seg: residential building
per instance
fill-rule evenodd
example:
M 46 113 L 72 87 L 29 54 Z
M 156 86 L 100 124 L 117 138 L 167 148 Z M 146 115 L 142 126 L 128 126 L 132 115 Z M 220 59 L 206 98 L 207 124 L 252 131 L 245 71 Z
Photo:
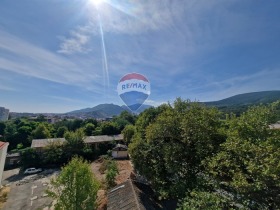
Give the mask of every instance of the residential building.
M 8 142 L 0 142 L 0 187 L 2 187 L 2 179 L 4 167 L 7 153 L 7 149 L 9 144 Z
M 0 121 L 7 121 L 9 116 L 9 109 L 3 108 L 5 107 L 0 107 Z

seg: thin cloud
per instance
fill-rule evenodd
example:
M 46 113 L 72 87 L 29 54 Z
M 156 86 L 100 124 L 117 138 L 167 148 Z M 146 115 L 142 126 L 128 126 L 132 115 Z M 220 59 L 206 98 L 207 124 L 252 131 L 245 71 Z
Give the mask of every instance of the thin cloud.
M 6 32 L 0 31 L 0 53 L 3 55 L 0 59 L 0 69 L 19 74 L 29 76 L 63 84 L 73 85 L 78 86 L 85 86 L 86 84 L 92 86 L 98 86 L 98 74 L 90 70 L 83 69 L 75 63 L 58 55 L 39 47 L 33 45 L 29 43 Z M 10 57 L 4 56 L 5 55 L 10 55 Z M 93 81 L 97 82 L 94 85 Z M 13 56 L 13 59 L 9 58 Z
M 87 53 L 91 51 L 92 50 L 87 47 L 86 47 L 90 40 L 90 36 L 82 33 L 81 31 L 72 31 L 71 34 L 71 38 L 66 39 L 65 37 L 61 37 L 62 41 L 61 45 L 60 43 L 60 48 L 58 51 L 58 53 L 68 54 L 79 53 Z

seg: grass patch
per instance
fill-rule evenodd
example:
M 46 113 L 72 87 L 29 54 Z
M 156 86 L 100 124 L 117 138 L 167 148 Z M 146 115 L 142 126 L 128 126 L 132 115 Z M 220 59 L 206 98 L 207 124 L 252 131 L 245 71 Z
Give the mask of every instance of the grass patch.
M 0 209 L 1 209 L 3 208 L 5 203 L 6 203 L 8 196 L 9 191 L 10 193 L 10 187 L 3 187 L 0 191 Z

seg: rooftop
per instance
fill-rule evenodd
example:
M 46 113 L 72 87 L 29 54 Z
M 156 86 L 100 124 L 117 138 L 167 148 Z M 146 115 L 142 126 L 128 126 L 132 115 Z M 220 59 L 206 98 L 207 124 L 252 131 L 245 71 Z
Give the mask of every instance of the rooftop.
M 108 135 L 92 136 L 88 136 L 84 138 L 84 142 L 88 144 L 91 144 L 104 142 L 117 141 L 123 140 L 123 135 L 121 134 L 117 134 L 119 135 Z M 31 148 L 41 148 L 45 147 L 50 143 L 56 142 L 60 142 L 62 143 L 66 142 L 65 138 L 51 138 L 47 139 L 33 139 L 32 141 Z
M 4 147 L 9 145 L 9 143 L 8 142 L 4 142 L 0 141 L 0 149 L 4 148 Z
M 149 186 L 133 181 L 129 179 L 121 184 L 120 184 L 108 191 L 107 198 L 108 196 L 108 202 L 107 209 L 110 210 L 127 210 L 131 209 L 136 210 L 151 210 L 160 209 L 160 206 L 152 199 L 153 192 Z
M 64 143 L 66 141 L 65 138 L 51 138 L 47 139 L 33 139 L 32 141 L 31 148 L 40 148 L 45 147 L 50 143 L 58 142 L 60 143 Z
M 84 142 L 87 143 L 95 143 L 102 142 L 117 141 L 123 140 L 123 135 L 121 134 L 117 134 L 119 135 L 107 135 L 93 136 L 89 136 L 85 137 Z
M 125 150 L 125 151 L 129 148 L 125 145 L 121 144 L 117 144 L 112 150 L 114 151 Z
M 272 129 L 280 129 L 280 123 L 275 123 L 277 124 L 272 124 L 268 126 Z

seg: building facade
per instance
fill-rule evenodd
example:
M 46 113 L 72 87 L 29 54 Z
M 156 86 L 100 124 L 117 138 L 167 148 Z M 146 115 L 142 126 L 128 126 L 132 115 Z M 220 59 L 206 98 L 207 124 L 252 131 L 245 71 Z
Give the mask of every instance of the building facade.
M 0 107 L 0 121 L 7 121 L 9 116 L 9 109 L 3 108 L 5 107 Z
M 8 142 L 1 142 L 0 140 L 0 187 L 2 187 L 2 179 L 4 167 L 7 153 L 7 149 L 9 144 Z

